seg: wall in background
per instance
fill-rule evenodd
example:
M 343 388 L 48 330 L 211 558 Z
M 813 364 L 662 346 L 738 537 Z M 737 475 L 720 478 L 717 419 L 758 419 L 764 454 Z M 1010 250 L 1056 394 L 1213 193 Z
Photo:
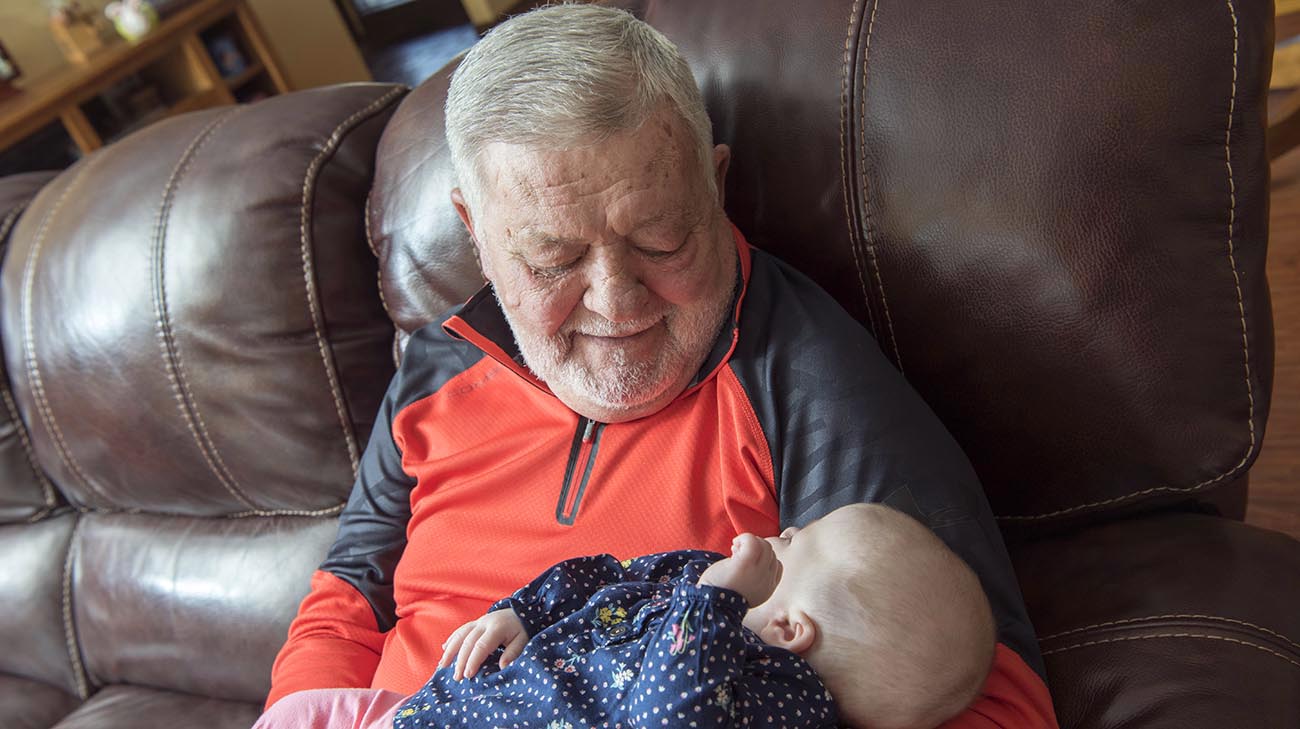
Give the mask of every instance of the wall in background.
M 284 67 L 293 88 L 298 89 L 345 82 L 370 81 L 372 77 L 335 4 L 330 0 L 247 0 L 272 45 L 276 57 Z
M 301 88 L 336 83 L 371 80 L 371 76 L 337 9 L 331 0 L 247 0 L 272 45 L 277 58 L 283 65 L 293 88 Z M 66 64 L 50 34 L 45 0 L 1 0 L 0 5 L 0 40 L 23 71 L 22 82 L 29 82 Z M 85 7 L 100 13 L 109 0 L 81 0 Z
M 471 21 L 477 26 L 482 27 L 489 25 L 494 22 L 506 11 L 516 4 L 519 0 L 461 0 L 463 6 L 470 17 Z
M 49 14 L 44 0 L 4 0 L 0 5 L 0 40 L 18 64 L 23 74 L 20 84 L 55 70 L 66 63 L 55 44 L 49 28 Z M 82 0 L 82 5 L 100 15 L 108 0 Z

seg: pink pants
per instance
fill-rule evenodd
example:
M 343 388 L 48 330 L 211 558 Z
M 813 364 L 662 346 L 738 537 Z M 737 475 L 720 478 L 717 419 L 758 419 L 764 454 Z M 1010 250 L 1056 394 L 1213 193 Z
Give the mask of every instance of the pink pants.
M 293 693 L 279 700 L 262 715 L 252 729 L 392 729 L 394 715 L 408 696 L 380 689 L 317 689 Z

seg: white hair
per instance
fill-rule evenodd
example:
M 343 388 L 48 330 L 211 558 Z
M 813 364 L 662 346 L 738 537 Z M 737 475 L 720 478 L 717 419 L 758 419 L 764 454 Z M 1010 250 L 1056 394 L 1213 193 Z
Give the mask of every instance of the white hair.
M 496 27 L 471 49 L 453 75 L 445 104 L 446 135 L 459 188 L 472 209 L 477 200 L 482 173 L 480 153 L 493 142 L 542 149 L 567 149 L 600 143 L 615 133 L 638 128 L 652 114 L 665 106 L 678 114 L 696 141 L 703 172 L 711 193 L 716 193 L 712 170 L 712 129 L 691 69 L 674 45 L 656 30 L 625 11 L 593 5 L 567 4 L 544 7 L 515 17 Z

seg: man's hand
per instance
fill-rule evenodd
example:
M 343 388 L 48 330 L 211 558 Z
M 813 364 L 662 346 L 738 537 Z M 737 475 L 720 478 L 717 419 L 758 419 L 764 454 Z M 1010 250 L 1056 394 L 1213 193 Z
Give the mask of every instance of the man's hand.
M 732 543 L 732 556 L 710 565 L 698 579 L 697 584 L 710 585 L 731 589 L 741 594 L 752 608 L 766 601 L 775 590 L 782 576 L 782 564 L 777 558 L 770 543 L 749 533 L 739 535 Z
M 450 665 L 455 659 L 454 679 L 458 681 L 475 675 L 485 659 L 500 645 L 505 648 L 498 664 L 500 668 L 504 668 L 521 654 L 529 637 L 519 617 L 510 609 L 501 609 L 465 624 L 454 631 L 443 646 L 444 652 L 436 668 L 440 669 Z

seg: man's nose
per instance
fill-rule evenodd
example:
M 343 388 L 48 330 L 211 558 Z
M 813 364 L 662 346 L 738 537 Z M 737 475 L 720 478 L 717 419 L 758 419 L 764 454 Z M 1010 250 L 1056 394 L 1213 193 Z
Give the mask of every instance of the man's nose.
M 586 308 L 614 323 L 634 320 L 643 313 L 648 296 L 648 291 L 640 279 L 639 273 L 631 262 L 616 254 L 599 257 L 590 272 L 590 277 L 583 301 Z

